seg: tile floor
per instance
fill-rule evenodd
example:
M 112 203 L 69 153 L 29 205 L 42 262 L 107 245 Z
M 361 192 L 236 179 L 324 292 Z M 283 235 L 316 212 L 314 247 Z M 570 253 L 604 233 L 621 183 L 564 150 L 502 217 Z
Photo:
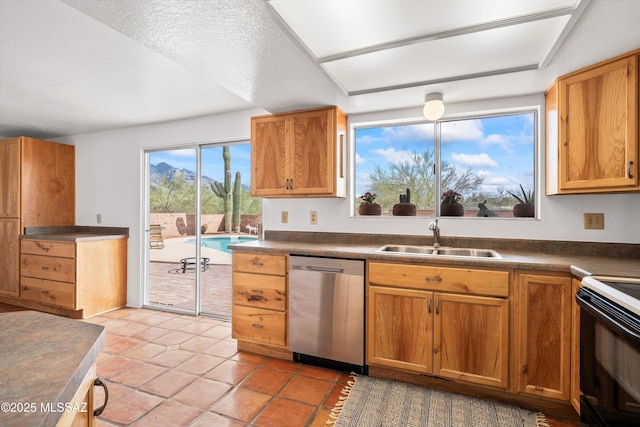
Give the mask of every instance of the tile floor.
M 96 427 L 132 426 L 137 427 L 190 426 L 223 427 L 227 426 L 294 427 L 314 427 L 325 426 L 344 386 L 350 378 L 346 373 L 247 353 L 238 353 L 227 322 L 204 317 L 195 317 L 152 310 L 125 308 L 84 320 L 106 326 L 106 342 L 98 358 L 97 375 L 106 380 L 109 388 L 109 403 L 105 411 L 96 421 Z M 548 417 L 549 427 L 576 427 L 580 424 L 575 420 L 559 420 Z M 100 388 L 96 388 L 96 407 L 105 401 Z M 0 311 L 11 311 L 19 308 L 0 304 Z
M 143 309 L 122 309 L 85 320 L 106 326 L 106 342 L 97 362 L 97 375 L 106 380 L 109 388 L 109 404 L 97 423 L 97 427 L 114 426 L 274 426 L 283 427 L 324 426 L 339 395 L 349 378 L 346 373 L 236 351 L 236 343 L 230 336 L 230 323 L 203 317 L 194 317 Z M 98 405 L 104 400 L 101 395 L 95 397 Z

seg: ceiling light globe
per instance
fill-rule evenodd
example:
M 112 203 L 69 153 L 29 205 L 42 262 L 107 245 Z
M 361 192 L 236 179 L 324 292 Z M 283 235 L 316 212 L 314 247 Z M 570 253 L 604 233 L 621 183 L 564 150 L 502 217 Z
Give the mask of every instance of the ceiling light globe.
M 426 96 L 423 111 L 424 116 L 429 120 L 434 121 L 438 120 L 444 115 L 445 107 L 443 101 L 443 97 L 442 93 L 431 93 Z

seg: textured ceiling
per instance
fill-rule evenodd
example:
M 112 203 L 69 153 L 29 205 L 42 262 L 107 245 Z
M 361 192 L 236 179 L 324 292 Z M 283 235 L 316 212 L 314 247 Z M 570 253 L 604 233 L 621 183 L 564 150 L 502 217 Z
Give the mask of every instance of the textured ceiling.
M 256 107 L 275 112 L 326 105 L 340 105 L 348 114 L 419 107 L 426 93 L 442 90 L 448 103 L 543 92 L 556 76 L 592 63 L 640 47 L 640 0 L 480 0 L 365 0 L 333 1 L 235 0 L 0 0 L 0 136 L 26 135 L 48 138 L 241 110 Z M 514 3 L 525 9 L 512 10 Z M 330 7 L 343 6 L 335 13 Z

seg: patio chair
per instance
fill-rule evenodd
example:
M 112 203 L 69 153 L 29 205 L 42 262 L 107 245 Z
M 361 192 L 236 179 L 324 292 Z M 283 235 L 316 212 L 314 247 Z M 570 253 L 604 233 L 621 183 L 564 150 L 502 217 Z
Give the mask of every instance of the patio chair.
M 151 249 L 160 249 L 164 248 L 164 242 L 162 233 L 162 229 L 161 225 L 157 224 L 150 224 L 150 230 L 149 243 Z

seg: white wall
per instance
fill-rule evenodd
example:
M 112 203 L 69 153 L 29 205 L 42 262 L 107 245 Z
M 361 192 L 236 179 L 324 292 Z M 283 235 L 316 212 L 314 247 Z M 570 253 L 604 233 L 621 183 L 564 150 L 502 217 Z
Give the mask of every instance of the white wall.
M 128 306 L 140 306 L 142 302 L 142 277 L 144 230 L 143 184 L 144 154 L 145 149 L 178 147 L 193 144 L 250 138 L 250 115 L 266 114 L 262 109 L 220 115 L 76 136 L 59 140 L 76 145 L 77 183 L 77 225 L 96 225 L 96 213 L 102 213 L 104 226 L 121 226 L 130 228 L 128 267 Z M 443 218 L 440 222 L 443 238 L 447 235 L 603 242 L 640 243 L 640 193 L 617 195 L 602 195 L 540 196 L 541 219 L 492 220 L 484 218 Z M 415 235 L 429 235 L 427 228 L 430 219 L 417 217 L 393 218 L 374 217 L 354 218 L 350 216 L 351 197 L 344 199 L 264 199 L 264 229 L 276 230 L 331 232 L 342 232 Z M 544 105 L 543 95 L 485 101 L 470 104 L 447 106 L 447 117 L 454 117 L 469 111 L 490 111 L 496 109 Z M 421 108 L 416 109 L 349 116 L 350 123 L 387 119 L 419 117 Z M 604 212 L 606 230 L 583 230 L 583 212 Z M 308 213 L 312 210 L 318 211 L 318 223 L 310 226 Z M 283 210 L 289 212 L 289 223 L 280 224 L 280 214 Z M 538 178 L 538 188 L 544 188 L 544 168 Z M 542 131 L 539 159 L 544 159 Z M 542 114 L 539 128 L 544 129 Z

